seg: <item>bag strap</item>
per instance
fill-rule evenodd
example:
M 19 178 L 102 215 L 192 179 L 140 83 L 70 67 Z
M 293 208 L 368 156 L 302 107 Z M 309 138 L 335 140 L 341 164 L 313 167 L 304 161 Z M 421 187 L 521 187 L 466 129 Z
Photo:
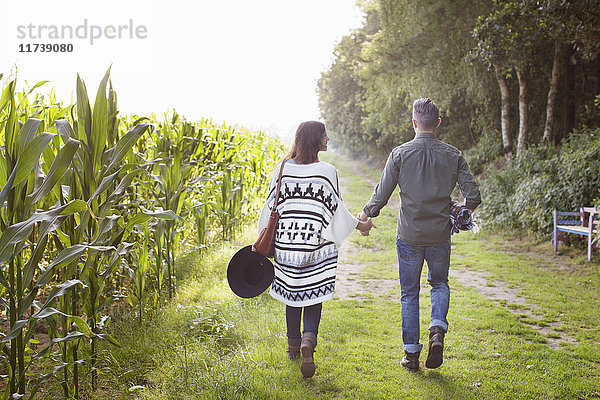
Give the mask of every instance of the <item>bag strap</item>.
M 281 183 L 283 170 L 285 163 L 288 160 L 284 159 L 282 162 L 279 175 L 278 182 L 276 190 L 276 194 L 273 207 L 272 212 L 275 212 L 277 208 L 278 201 L 280 190 Z

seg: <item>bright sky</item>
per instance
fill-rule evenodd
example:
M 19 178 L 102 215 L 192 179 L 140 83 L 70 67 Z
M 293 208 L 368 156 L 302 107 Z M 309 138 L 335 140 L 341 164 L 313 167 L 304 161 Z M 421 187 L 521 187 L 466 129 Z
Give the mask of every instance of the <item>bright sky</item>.
M 112 64 L 111 76 L 122 114 L 156 112 L 160 117 L 166 111 L 175 109 L 192 121 L 205 117 L 284 135 L 291 135 L 300 121 L 320 118 L 316 90 L 316 85 L 321 73 L 331 65 L 334 46 L 346 33 L 361 25 L 363 14 L 355 5 L 355 0 L 206 0 L 194 1 L 172 0 L 106 0 L 89 2 L 78 0 L 8 0 L 9 23 L 0 23 L 0 73 L 4 73 L 3 84 L 16 69 L 21 88 L 26 80 L 30 85 L 42 80 L 50 80 L 45 90 L 55 87 L 59 97 L 68 102 L 74 97 L 77 72 L 84 79 L 91 100 L 107 68 Z M 33 52 L 35 43 L 73 45 L 73 52 Z

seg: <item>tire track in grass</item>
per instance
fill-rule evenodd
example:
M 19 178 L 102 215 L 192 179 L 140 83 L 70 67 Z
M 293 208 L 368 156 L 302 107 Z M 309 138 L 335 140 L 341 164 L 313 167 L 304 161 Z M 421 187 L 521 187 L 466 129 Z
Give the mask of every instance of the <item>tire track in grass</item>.
M 565 332 L 558 333 L 555 329 L 559 329 L 563 324 L 559 321 L 547 322 L 543 321 L 535 311 L 542 308 L 519 295 L 520 289 L 518 288 L 509 286 L 506 282 L 495 280 L 491 281 L 487 273 L 466 268 L 451 268 L 450 277 L 455 279 L 462 285 L 476 289 L 482 295 L 492 300 L 500 306 L 508 310 L 512 313 L 518 316 L 522 323 L 526 323 L 547 339 L 546 344 L 551 348 L 556 350 L 562 347 L 561 343 L 577 344 L 579 342 Z
M 396 279 L 365 278 L 362 274 L 365 266 L 353 260 L 352 256 L 362 251 L 347 240 L 339 250 L 339 254 L 336 279 L 335 298 L 340 300 L 359 299 L 365 299 L 383 295 L 391 300 L 397 300 L 397 296 L 399 285 Z

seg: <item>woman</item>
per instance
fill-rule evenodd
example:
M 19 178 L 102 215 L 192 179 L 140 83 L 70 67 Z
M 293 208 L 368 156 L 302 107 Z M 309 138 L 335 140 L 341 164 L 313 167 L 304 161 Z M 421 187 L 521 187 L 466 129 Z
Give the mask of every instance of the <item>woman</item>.
M 271 296 L 286 304 L 286 314 L 288 345 L 288 355 L 292 360 L 302 355 L 301 371 L 305 378 L 313 376 L 315 370 L 313 351 L 317 344 L 317 337 L 323 301 L 333 299 L 338 252 L 338 248 L 356 227 L 365 236 L 374 225 L 371 220 L 360 221 L 347 210 L 341 198 L 336 169 L 330 164 L 319 161 L 318 151 L 327 151 L 328 139 L 324 123 L 309 120 L 300 124 L 296 132 L 294 143 L 285 160 L 277 209 L 280 215 L 275 240 L 275 253 L 274 257 L 275 275 L 270 291 Z M 266 227 L 273 204 L 281 164 L 279 164 L 271 181 L 267 200 L 262 210 L 258 225 L 259 233 Z M 304 325 L 302 337 L 300 331 L 300 323 L 302 312 Z

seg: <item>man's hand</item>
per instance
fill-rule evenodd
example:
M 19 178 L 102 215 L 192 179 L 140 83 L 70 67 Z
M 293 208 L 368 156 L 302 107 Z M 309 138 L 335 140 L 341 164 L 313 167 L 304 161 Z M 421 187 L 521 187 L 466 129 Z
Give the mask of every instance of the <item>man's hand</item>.
M 359 222 L 357 226 L 357 228 L 360 232 L 362 236 L 369 236 L 370 230 L 373 228 L 377 228 L 375 224 L 373 222 L 371 218 L 367 217 L 366 221 L 361 220 L 359 215 Z

